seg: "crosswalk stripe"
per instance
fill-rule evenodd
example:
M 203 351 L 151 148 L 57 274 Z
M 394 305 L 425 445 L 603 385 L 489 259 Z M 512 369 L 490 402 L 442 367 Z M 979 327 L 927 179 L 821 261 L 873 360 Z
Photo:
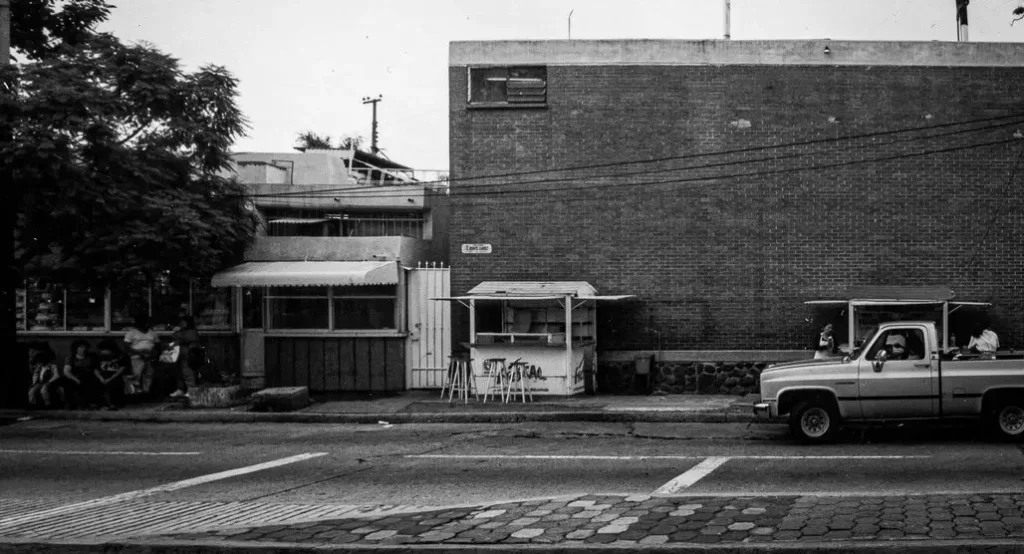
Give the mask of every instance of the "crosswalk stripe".
M 176 491 L 185 488 L 290 464 L 326 455 L 328 453 L 308 453 L 234 469 L 183 480 L 146 489 L 138 490 L 92 500 L 75 503 L 41 511 L 33 512 L 25 515 L 6 517 L 0 520 L 0 534 L 8 526 L 36 520 L 46 519 L 95 507 L 108 505 L 136 499 L 160 493 Z
M 670 481 L 655 491 L 654 494 L 669 494 L 674 493 L 691 486 L 729 460 L 729 457 L 708 457 L 706 459 Z

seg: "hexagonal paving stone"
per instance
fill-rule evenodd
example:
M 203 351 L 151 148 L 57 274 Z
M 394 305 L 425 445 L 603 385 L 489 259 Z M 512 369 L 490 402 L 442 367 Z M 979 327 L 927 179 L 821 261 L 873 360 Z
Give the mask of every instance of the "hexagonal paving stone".
M 526 539 L 537 537 L 544 533 L 545 530 L 541 528 L 526 528 L 515 531 L 511 535 L 511 537 L 518 538 L 528 538 Z
M 753 529 L 755 527 L 755 523 L 745 522 L 738 523 L 734 523 L 728 526 L 727 528 L 732 531 L 745 531 Z
M 566 535 L 566 538 L 570 540 L 579 540 L 588 538 L 596 533 L 592 530 L 577 530 L 571 532 Z
M 669 535 L 649 535 L 639 540 L 640 545 L 650 545 L 663 544 L 669 541 Z

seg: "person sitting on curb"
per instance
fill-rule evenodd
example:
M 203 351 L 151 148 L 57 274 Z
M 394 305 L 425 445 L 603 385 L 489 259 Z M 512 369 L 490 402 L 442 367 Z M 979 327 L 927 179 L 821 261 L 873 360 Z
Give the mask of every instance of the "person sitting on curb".
M 31 407 L 53 408 L 53 397 L 56 393 L 62 404 L 64 400 L 63 390 L 58 386 L 61 375 L 56 363 L 56 356 L 46 343 L 31 347 L 29 352 L 32 371 L 32 379 L 30 388 L 28 392 L 28 402 Z

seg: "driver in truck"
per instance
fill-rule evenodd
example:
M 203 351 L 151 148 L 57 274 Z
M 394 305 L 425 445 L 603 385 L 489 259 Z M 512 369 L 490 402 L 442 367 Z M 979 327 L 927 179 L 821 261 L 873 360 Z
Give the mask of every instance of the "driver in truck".
M 906 336 L 900 332 L 896 331 L 889 334 L 886 340 L 885 347 L 889 354 L 888 358 L 894 360 L 922 359 L 921 353 L 912 348 L 908 348 Z

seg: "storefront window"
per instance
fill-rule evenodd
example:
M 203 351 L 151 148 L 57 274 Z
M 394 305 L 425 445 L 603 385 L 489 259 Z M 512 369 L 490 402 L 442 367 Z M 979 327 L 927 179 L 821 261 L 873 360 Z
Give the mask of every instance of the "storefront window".
M 334 296 L 334 328 L 341 330 L 366 329 L 395 329 L 396 293 L 396 286 L 366 286 L 336 287 L 333 292 Z
M 263 314 L 265 291 L 264 287 L 245 287 L 242 292 L 242 315 L 243 319 L 242 326 L 246 329 L 261 329 L 264 327 L 263 320 Z
M 231 329 L 231 288 L 218 288 L 204 287 L 194 283 L 192 291 L 192 311 L 198 329 L 217 330 Z
M 149 289 L 144 287 L 125 287 L 113 289 L 111 293 L 111 324 L 112 330 L 117 331 L 125 330 L 134 326 L 135 316 L 149 316 Z
M 150 321 L 154 330 L 159 331 L 171 330 L 178 325 L 181 317 L 190 313 L 189 286 L 187 282 L 182 283 L 170 281 L 160 283 L 153 288 L 151 316 Z
M 64 319 L 63 290 L 52 284 L 38 282 L 32 283 L 27 287 L 26 302 L 27 327 L 29 331 L 59 331 L 64 330 Z
M 101 331 L 105 329 L 105 289 L 89 288 L 68 288 L 66 292 L 67 331 Z
M 328 291 L 326 287 L 271 287 L 268 293 L 269 313 L 270 320 L 268 327 L 272 329 L 329 329 L 329 314 Z

